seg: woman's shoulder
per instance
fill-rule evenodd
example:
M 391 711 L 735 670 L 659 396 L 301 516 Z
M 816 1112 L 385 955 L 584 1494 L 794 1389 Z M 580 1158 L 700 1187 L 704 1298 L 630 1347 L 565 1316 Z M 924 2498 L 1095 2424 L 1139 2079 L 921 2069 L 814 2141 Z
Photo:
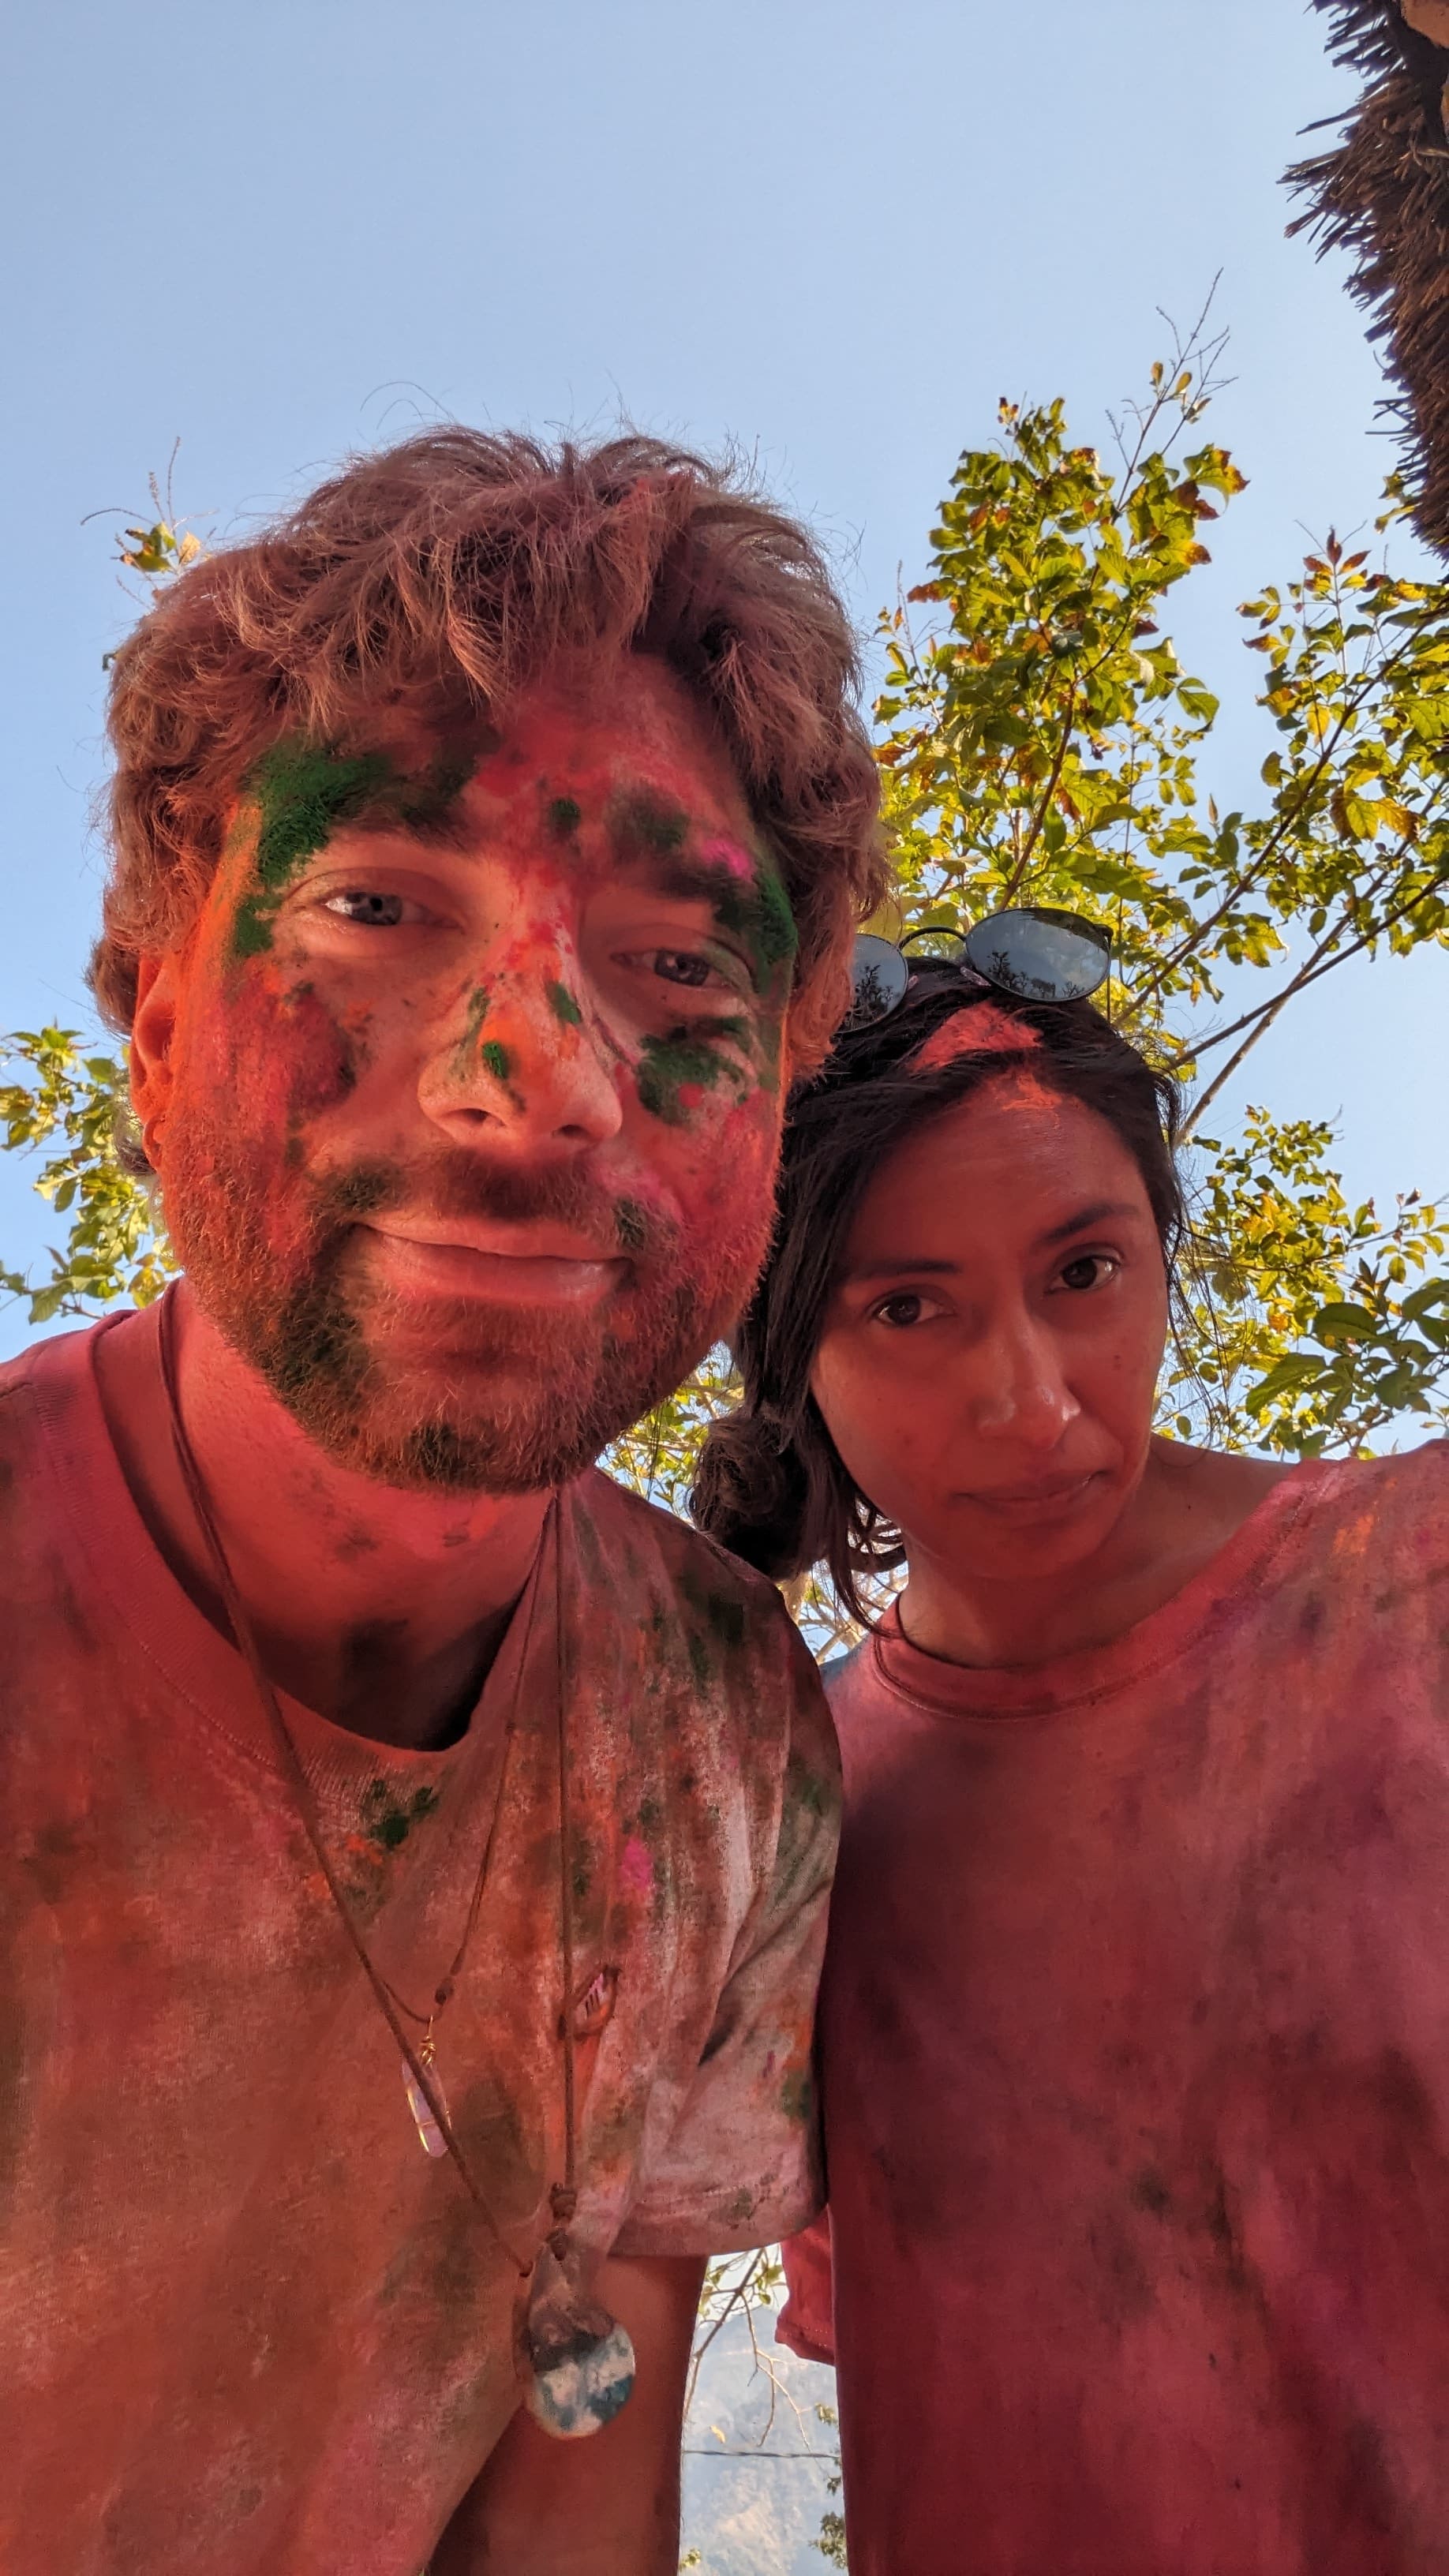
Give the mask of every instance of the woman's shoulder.
M 1348 1582 L 1356 1572 L 1375 1593 L 1375 1608 L 1388 1607 L 1386 1595 L 1449 1576 L 1449 1441 L 1437 1440 L 1391 1455 L 1334 1462 L 1314 1477 L 1311 1467 L 1299 1471 L 1306 1486 L 1305 1536 L 1319 1556 L 1328 1551 Z
M 1341 1460 L 1307 1461 L 1292 1473 L 1292 1482 L 1300 1481 L 1317 1513 L 1347 1520 L 1411 1522 L 1449 1534 L 1449 1440 L 1438 1439 L 1395 1453 Z

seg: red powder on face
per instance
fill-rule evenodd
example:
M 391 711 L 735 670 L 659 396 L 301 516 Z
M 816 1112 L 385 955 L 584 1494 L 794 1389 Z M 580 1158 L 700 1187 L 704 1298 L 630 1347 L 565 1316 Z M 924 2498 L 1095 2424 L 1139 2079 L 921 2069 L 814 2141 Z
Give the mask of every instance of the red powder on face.
M 924 1072 L 939 1069 L 965 1055 L 990 1053 L 1015 1054 L 1042 1044 L 1038 1030 L 991 1002 L 965 1006 L 935 1030 L 909 1060 L 910 1070 Z

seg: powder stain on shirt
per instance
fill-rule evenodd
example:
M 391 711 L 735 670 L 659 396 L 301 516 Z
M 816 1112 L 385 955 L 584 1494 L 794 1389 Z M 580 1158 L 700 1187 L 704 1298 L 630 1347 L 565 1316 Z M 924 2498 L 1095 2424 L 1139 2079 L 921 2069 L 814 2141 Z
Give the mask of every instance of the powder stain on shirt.
M 440 1792 L 432 1786 L 420 1786 L 406 1803 L 399 1802 L 387 1782 L 378 1779 L 369 1784 L 361 1803 L 362 1830 L 367 1839 L 386 1851 L 396 1850 L 406 1841 L 414 1825 L 436 1809 L 440 1801 Z

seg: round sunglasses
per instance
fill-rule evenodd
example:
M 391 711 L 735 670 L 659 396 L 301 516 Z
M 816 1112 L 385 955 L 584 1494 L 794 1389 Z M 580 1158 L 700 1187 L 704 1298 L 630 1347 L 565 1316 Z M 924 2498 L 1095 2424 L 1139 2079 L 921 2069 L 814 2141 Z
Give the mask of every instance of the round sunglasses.
M 889 1015 L 904 1001 L 919 965 L 944 965 L 1019 998 L 1044 1003 L 1064 1003 L 1084 999 L 1099 988 L 1110 972 L 1112 943 L 1108 931 L 1081 916 L 1050 907 L 1022 905 L 990 914 L 964 932 L 945 929 L 916 930 L 898 944 L 868 932 L 856 936 L 852 962 L 853 1003 L 845 1027 L 861 1027 Z

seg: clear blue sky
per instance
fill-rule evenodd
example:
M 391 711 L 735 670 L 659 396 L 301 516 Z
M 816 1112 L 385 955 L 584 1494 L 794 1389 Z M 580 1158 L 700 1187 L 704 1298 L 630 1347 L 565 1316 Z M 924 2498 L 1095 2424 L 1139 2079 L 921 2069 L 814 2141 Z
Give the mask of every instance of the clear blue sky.
M 1290 0 L 1014 0 L 733 0 L 726 10 L 686 0 L 285 0 L 56 0 L 13 14 L 0 151 L 6 206 L 3 654 L 5 939 L 0 945 L 0 1025 L 81 1017 L 100 866 L 87 812 L 103 774 L 101 657 L 133 613 L 114 576 L 104 504 L 138 509 L 178 434 L 177 505 L 227 531 L 294 495 L 341 454 L 442 413 L 495 424 L 640 426 L 756 451 L 768 480 L 826 534 L 862 622 L 920 568 L 926 532 L 959 448 L 991 434 L 996 396 L 1065 393 L 1086 438 L 1165 341 L 1157 307 L 1190 319 L 1216 271 L 1235 381 L 1215 417 L 1250 477 L 1176 623 L 1191 660 L 1231 703 L 1252 685 L 1233 606 L 1265 578 L 1290 572 L 1305 535 L 1366 520 L 1391 450 L 1374 432 L 1379 377 L 1336 265 L 1283 238 L 1289 205 L 1277 181 L 1301 128 L 1347 95 L 1322 52 L 1322 23 Z M 1343 972 L 1259 1051 L 1246 1090 L 1283 1114 L 1339 1114 L 1354 1188 L 1449 1187 L 1441 1117 L 1449 962 L 1441 954 Z M 1229 803 L 1249 797 L 1268 737 L 1249 708 L 1225 724 L 1212 782 Z M 0 1256 L 24 1259 L 49 1223 L 13 1168 L 0 1167 Z M 24 1337 L 16 1314 L 0 1319 L 0 1349 Z

